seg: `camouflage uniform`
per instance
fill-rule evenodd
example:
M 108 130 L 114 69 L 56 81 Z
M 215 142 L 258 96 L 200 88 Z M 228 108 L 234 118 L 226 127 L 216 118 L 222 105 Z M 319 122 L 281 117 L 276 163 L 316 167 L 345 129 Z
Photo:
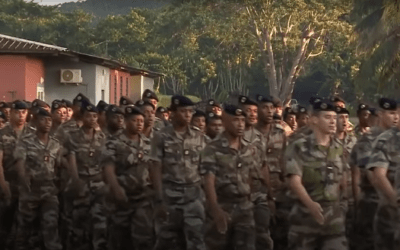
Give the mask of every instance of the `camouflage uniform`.
M 30 180 L 30 191 L 24 187 L 20 187 L 19 206 L 19 225 L 17 237 L 17 242 L 22 243 L 22 249 L 33 249 L 35 243 L 30 237 L 34 235 L 35 227 L 34 223 L 39 217 L 42 227 L 42 233 L 45 249 L 50 250 L 61 250 L 62 248 L 58 233 L 58 208 L 59 204 L 57 195 L 58 191 L 55 182 L 57 171 L 60 162 L 61 144 L 55 139 L 49 136 L 49 141 L 46 146 L 35 136 L 24 137 L 17 144 L 14 154 L 15 160 L 23 160 L 26 175 Z
M 313 218 L 308 209 L 304 206 L 300 200 L 296 201 L 290 213 L 289 249 L 313 250 L 318 249 L 343 250 L 347 248 L 347 241 L 345 235 L 345 215 L 340 203 L 341 197 L 339 186 L 346 169 L 342 158 L 343 148 L 337 141 L 333 140 L 328 148 L 316 144 L 315 134 L 311 134 L 290 144 L 285 154 L 286 164 L 286 170 L 288 175 L 297 175 L 301 177 L 303 185 L 312 200 L 319 203 L 323 210 L 323 214 L 325 218 L 325 222 L 322 226 Z
M 157 117 L 155 117 L 154 127 L 152 128 L 156 128 L 154 129 L 159 130 L 166 126 L 165 122 L 161 119 Z
M 350 154 L 353 148 L 357 141 L 357 138 L 351 133 L 345 133 L 345 139 L 341 140 L 337 138 L 338 142 L 343 146 L 343 155 L 345 163 L 346 168 L 349 173 L 347 176 L 347 193 L 345 202 L 347 202 L 346 206 L 348 210 L 346 214 L 346 233 L 349 243 L 350 249 L 354 249 L 355 245 L 354 240 L 353 242 L 354 237 L 354 233 L 355 227 L 354 229 L 355 217 L 354 218 L 355 211 L 355 207 L 353 195 L 352 181 L 352 177 L 350 173 L 350 167 L 348 163 L 349 162 Z
M 287 195 L 288 188 L 286 182 L 286 174 L 284 166 L 283 157 L 287 142 L 287 138 L 284 129 L 278 124 L 274 124 L 269 133 L 263 135 L 266 143 L 266 161 L 269 168 L 271 185 L 273 198 L 276 200 L 276 212 L 275 219 L 272 224 L 271 230 L 271 234 L 274 244 L 277 249 L 283 249 L 287 248 L 287 237 L 289 228 L 288 219 L 288 215 L 292 204 Z
M 9 124 L 0 130 L 0 149 L 3 153 L 3 161 L 2 163 L 4 171 L 4 175 L 5 179 L 9 184 L 12 197 L 11 198 L 11 202 L 9 203 L 1 196 L 5 195 L 0 190 L 0 249 L 4 249 L 6 242 L 10 243 L 13 242 L 13 236 L 16 231 L 16 226 L 17 216 L 15 212 L 18 210 L 18 179 L 17 172 L 14 166 L 16 162 L 13 154 L 17 143 L 20 137 L 33 133 L 33 129 L 32 129 L 27 126 L 25 126 L 19 137 L 10 124 Z
M 253 144 L 258 151 L 254 157 L 254 171 L 252 171 L 252 186 L 251 201 L 253 202 L 254 208 L 253 207 L 254 214 L 256 234 L 256 241 L 255 245 L 257 250 L 262 250 L 260 249 L 269 250 L 273 250 L 273 242 L 269 230 L 271 213 L 268 202 L 267 192 L 267 188 L 265 185 L 266 180 L 264 180 L 262 174 L 261 175 L 262 168 L 266 163 L 266 146 L 265 141 L 262 135 L 259 131 L 254 128 L 252 128 L 244 132 L 243 140 L 248 144 Z
M 372 170 L 377 167 L 381 167 L 387 169 L 387 177 L 393 188 L 394 187 L 395 175 L 396 170 L 400 167 L 400 159 L 399 155 L 400 145 L 400 132 L 398 128 L 392 128 L 379 135 L 373 144 L 373 149 L 368 163 L 366 167 L 368 170 Z M 375 249 L 386 249 L 391 250 L 396 249 L 399 247 L 395 242 L 395 231 L 398 226 L 399 217 L 396 206 L 392 205 L 382 193 L 378 189 L 379 198 L 379 202 L 374 221 Z
M 203 198 L 203 193 L 201 187 L 201 177 L 199 171 L 200 151 L 205 147 L 205 138 L 201 133 L 190 128 L 183 136 L 174 130 L 172 126 L 162 128 L 159 132 L 155 134 L 151 144 L 151 161 L 160 162 L 162 167 L 163 195 L 163 200 L 168 207 L 169 217 L 168 221 L 162 224 L 156 221 L 157 242 L 154 249 L 176 249 L 185 244 L 182 240 L 186 242 L 186 249 L 205 249 L 205 245 L 203 237 L 203 226 L 205 218 L 204 206 L 202 202 Z
M 143 250 L 152 249 L 155 241 L 152 200 L 154 192 L 152 189 L 149 177 L 149 164 L 150 140 L 143 135 L 140 136 L 140 142 L 137 143 L 129 139 L 124 132 L 108 139 L 102 155 L 101 165 L 104 167 L 111 163 L 115 168 L 115 172 L 119 183 L 124 190 L 128 198 L 128 202 L 120 202 L 114 199 L 111 195 L 107 195 L 107 208 L 109 209 L 110 217 L 109 231 L 110 237 L 109 245 L 111 250 L 126 249 L 130 249 Z
M 374 250 L 374 243 L 373 222 L 378 205 L 379 198 L 378 194 L 373 186 L 370 182 L 367 176 L 367 172 L 371 172 L 365 168 L 368 162 L 372 152 L 372 145 L 374 141 L 384 130 L 378 127 L 374 127 L 369 131 L 359 138 L 351 153 L 349 163 L 351 168 L 360 167 L 360 187 L 361 193 L 356 209 L 355 233 L 354 237 L 355 237 L 354 241 L 358 250 Z
M 95 131 L 92 139 L 87 139 L 85 134 L 82 128 L 70 132 L 70 136 L 66 146 L 68 150 L 69 154 L 75 154 L 77 169 L 80 180 L 84 181 L 84 185 L 78 194 L 72 191 L 75 187 L 71 178 L 65 190 L 65 195 L 73 197 L 72 224 L 69 234 L 69 242 L 71 249 L 87 249 L 92 245 L 95 250 L 100 249 L 106 249 L 107 245 L 107 227 L 106 229 L 107 222 L 104 205 L 104 185 L 99 158 L 101 156 L 102 148 L 105 143 L 105 135 L 99 131 Z
M 229 220 L 227 225 L 228 231 L 224 234 L 219 233 L 213 220 L 209 215 L 206 231 L 206 237 L 207 245 L 210 250 L 226 250 L 230 249 L 245 250 L 255 250 L 255 224 L 253 214 L 253 204 L 250 199 L 251 191 L 249 183 L 254 166 L 254 157 L 257 157 L 257 150 L 254 144 L 242 140 L 241 150 L 237 150 L 230 148 L 228 140 L 224 133 L 220 135 L 205 148 L 202 154 L 201 171 L 203 175 L 212 174 L 215 176 L 215 189 L 219 206 L 230 216 L 231 220 Z
M 289 138 L 288 136 L 288 144 L 289 144 L 301 138 L 305 138 L 303 137 L 310 135 L 313 131 L 309 126 L 305 126 L 301 128 L 300 128 L 295 131 L 294 132 Z

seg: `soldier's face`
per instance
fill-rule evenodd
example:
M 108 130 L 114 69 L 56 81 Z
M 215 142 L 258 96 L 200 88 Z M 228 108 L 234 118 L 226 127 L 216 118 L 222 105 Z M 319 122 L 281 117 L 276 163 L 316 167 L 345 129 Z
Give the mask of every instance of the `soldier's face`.
M 149 99 L 149 102 L 152 103 L 155 108 L 157 108 L 158 102 L 157 100 L 153 99 Z
M 223 124 L 221 119 L 212 119 L 208 122 L 207 127 L 207 135 L 212 138 L 215 138 L 218 134 L 222 132 Z
M 364 127 L 368 126 L 368 120 L 370 115 L 370 111 L 366 110 L 363 110 L 358 114 L 359 124 Z
M 288 114 L 286 117 L 285 122 L 289 125 L 292 130 L 293 130 L 297 127 L 296 116 L 293 114 Z
M 60 108 L 56 110 L 53 113 L 53 119 L 54 121 L 59 123 L 63 123 L 65 122 L 67 117 L 67 113 L 66 108 Z
M 299 128 L 300 128 L 307 125 L 309 121 L 309 115 L 307 114 L 301 114 L 298 119 L 296 119 L 298 127 Z
M 129 134 L 138 134 L 142 132 L 144 127 L 144 117 L 141 115 L 134 115 L 129 117 L 127 117 L 125 122 L 126 124 L 126 128 Z
M 224 116 L 224 124 L 225 130 L 229 133 L 234 137 L 236 137 L 243 136 L 245 128 L 245 117 L 243 116 L 234 116 L 226 114 Z
M 41 132 L 46 133 L 50 132 L 52 125 L 52 118 L 47 116 L 39 116 L 37 119 L 37 129 Z
M 387 129 L 398 125 L 399 121 L 399 115 L 397 111 L 395 110 L 385 110 L 381 112 L 380 113 L 381 117 L 380 117 L 383 127 Z
M 268 124 L 273 122 L 273 114 L 275 113 L 276 109 L 272 103 L 261 103 L 258 108 L 258 113 L 259 119 L 263 121 L 264 123 L 268 123 Z
M 192 119 L 193 113 L 194 112 L 193 107 L 179 107 L 172 113 L 174 113 L 173 116 L 176 121 L 177 122 L 182 125 L 184 125 L 186 126 L 190 124 Z
M 340 101 L 339 102 L 335 102 L 334 105 L 342 108 L 345 108 L 345 103 Z
M 124 116 L 121 114 L 113 114 L 109 120 L 109 126 L 113 129 L 118 130 L 123 128 L 124 124 Z
M 348 130 L 349 126 L 349 115 L 347 114 L 339 114 L 338 117 L 337 124 L 337 128 L 338 132 L 343 132 Z
M 154 125 L 155 119 L 155 111 L 151 106 L 147 105 L 146 105 L 141 108 L 142 113 L 146 116 L 144 116 L 145 126 L 148 127 L 152 127 Z M 153 100 L 155 99 L 150 99 Z
M 11 109 L 9 108 L 3 108 L 2 111 L 5 115 L 8 121 L 9 120 L 10 120 Z
M 335 134 L 336 132 L 337 115 L 336 112 L 332 111 L 322 111 L 312 116 L 313 126 L 317 129 L 324 134 Z
M 247 125 L 252 126 L 256 125 L 258 121 L 258 107 L 254 105 L 244 105 L 244 111 L 246 114 L 247 115 L 246 120 Z
M 72 117 L 74 112 L 72 108 L 68 107 L 67 110 L 67 112 L 66 121 L 70 120 Z
M 107 112 L 103 111 L 99 113 L 98 119 L 98 123 L 103 126 L 106 122 L 106 113 Z
M 5 127 L 6 120 L 2 118 L 0 118 L 0 128 L 1 130 L 4 126 Z
M 91 112 L 85 111 L 82 118 L 83 124 L 83 126 L 90 128 L 95 128 L 97 125 L 98 118 L 98 114 L 94 112 Z
M 283 111 L 283 107 L 276 107 L 275 113 L 279 115 L 280 116 L 282 116 Z
M 10 116 L 11 122 L 19 126 L 23 125 L 26 121 L 27 116 L 28 114 L 28 110 L 26 109 L 13 109 L 11 112 Z
M 163 119 L 167 121 L 169 120 L 169 112 L 166 112 L 162 113 L 162 118 L 160 119 Z
M 205 117 L 201 116 L 197 117 L 193 117 L 192 121 L 192 125 L 195 126 L 200 129 L 200 131 L 204 133 L 205 131 L 206 124 Z

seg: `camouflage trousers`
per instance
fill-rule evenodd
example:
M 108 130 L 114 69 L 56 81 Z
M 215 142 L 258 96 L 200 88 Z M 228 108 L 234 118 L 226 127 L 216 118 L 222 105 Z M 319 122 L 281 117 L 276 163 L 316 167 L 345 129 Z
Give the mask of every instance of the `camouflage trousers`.
M 192 186 L 168 185 L 164 185 L 164 198 L 169 215 L 167 221 L 161 221 L 157 217 L 155 222 L 157 239 L 154 250 L 174 250 L 178 249 L 195 250 L 205 250 L 206 248 L 204 240 L 204 230 L 205 212 L 204 205 L 202 201 L 202 192 L 201 187 L 196 185 Z
M 19 225 L 17 232 L 17 244 L 18 249 L 33 249 L 36 247 L 42 248 L 37 243 L 43 242 L 46 250 L 61 250 L 62 246 L 60 241 L 58 229 L 59 209 L 59 204 L 57 194 L 58 190 L 57 189 L 52 181 L 44 181 L 37 185 L 31 185 L 31 192 L 21 191 L 19 199 L 19 213 L 18 217 Z M 37 225 L 40 225 L 40 231 L 37 233 Z
M 272 220 L 270 229 L 271 231 L 271 235 L 274 245 L 275 249 L 277 249 L 284 250 L 288 248 L 288 243 L 289 221 L 288 221 L 290 210 L 292 206 L 292 205 L 289 201 L 285 202 L 276 202 L 276 214 L 274 218 Z
M 255 224 L 256 238 L 255 246 L 257 250 L 272 250 L 274 245 L 269 230 L 271 213 L 266 195 L 262 196 L 264 197 L 259 196 L 253 202 L 254 208 L 253 208 Z
M 354 228 L 354 237 L 353 241 L 355 245 L 355 249 L 360 250 L 374 250 L 374 234 L 373 229 L 374 219 L 378 205 L 377 200 L 373 200 L 361 198 L 356 208 L 356 218 Z
M 13 248 L 15 236 L 17 228 L 17 222 L 18 200 L 13 198 L 11 201 L 5 201 L 3 197 L 0 196 L 0 250 L 12 249 Z
M 355 234 L 356 233 L 355 230 L 355 208 L 354 204 L 348 204 L 346 215 L 346 224 L 345 222 L 346 230 L 346 235 L 348 242 L 349 248 L 350 250 L 354 250 L 356 249 Z
M 312 217 L 307 208 L 300 204 L 296 203 L 290 213 L 289 219 L 290 225 L 289 233 L 288 237 L 289 247 L 290 250 L 344 250 L 348 249 L 347 239 L 345 233 L 345 211 L 343 211 L 339 203 L 321 204 L 323 210 L 323 214 L 325 218 L 325 223 L 322 225 L 318 224 L 316 220 Z
M 107 219 L 106 210 L 104 206 L 104 181 L 89 181 L 85 181 L 85 182 L 83 187 L 72 201 L 72 212 L 71 216 L 72 220 L 71 228 L 69 229 L 68 240 L 68 249 L 75 250 L 83 249 L 84 250 L 93 248 L 95 250 L 107 249 Z M 69 185 L 74 185 L 70 181 L 65 191 L 67 194 L 69 191 Z
M 398 249 L 399 246 L 395 244 L 395 234 L 398 223 L 399 216 L 397 212 L 397 208 L 393 206 L 385 205 L 379 205 L 374 219 L 374 224 L 375 246 L 375 250 L 389 250 Z
M 205 237 L 207 246 L 209 250 L 228 250 L 232 249 L 239 250 L 255 250 L 255 226 L 253 209 L 251 201 L 244 201 L 237 203 L 221 203 L 220 205 L 222 209 L 230 215 L 230 220 L 228 223 L 228 231 L 224 234 L 219 233 L 213 219 L 209 216 L 207 216 L 206 231 Z
M 129 202 L 125 203 L 115 201 L 107 201 L 107 208 L 109 211 L 109 250 L 126 250 L 130 249 L 141 250 L 150 250 L 154 248 L 155 238 L 153 214 L 153 207 L 151 201 L 147 200 L 137 201 L 129 198 Z

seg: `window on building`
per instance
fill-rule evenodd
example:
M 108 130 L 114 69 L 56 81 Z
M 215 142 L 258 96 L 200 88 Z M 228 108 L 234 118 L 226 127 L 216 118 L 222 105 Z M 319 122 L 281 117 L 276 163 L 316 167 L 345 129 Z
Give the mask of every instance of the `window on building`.
M 127 76 L 126 81 L 126 95 L 129 96 L 129 79 Z
M 105 101 L 105 90 L 101 90 L 101 100 Z
M 114 79 L 114 103 L 117 104 L 117 76 L 115 76 Z
M 123 96 L 123 78 L 121 75 L 120 80 L 120 95 Z

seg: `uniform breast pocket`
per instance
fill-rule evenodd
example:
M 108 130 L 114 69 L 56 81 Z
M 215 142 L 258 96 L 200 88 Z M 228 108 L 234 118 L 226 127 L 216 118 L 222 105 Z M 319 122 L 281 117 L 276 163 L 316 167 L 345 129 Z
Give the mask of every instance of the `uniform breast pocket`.
M 180 161 L 182 153 L 180 148 L 178 144 L 177 143 L 169 142 L 165 142 L 164 145 L 164 161 L 172 163 Z

